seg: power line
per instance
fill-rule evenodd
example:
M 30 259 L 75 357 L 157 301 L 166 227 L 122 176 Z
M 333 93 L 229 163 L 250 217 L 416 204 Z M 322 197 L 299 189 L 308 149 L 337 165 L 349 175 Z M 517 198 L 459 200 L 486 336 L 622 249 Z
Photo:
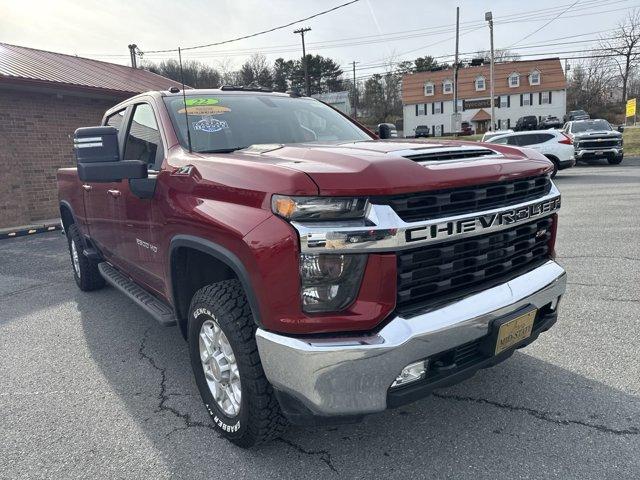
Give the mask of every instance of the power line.
M 580 2 L 580 0 L 576 0 L 576 1 L 564 10 L 557 14 L 557 15 L 540 27 L 527 35 L 521 39 L 512 44 L 508 47 L 506 48 L 510 48 L 514 46 L 524 40 L 530 37 L 544 28 L 557 19 L 573 7 Z
M 219 42 L 182 48 L 182 51 L 203 48 L 225 44 L 237 41 L 254 37 L 289 27 L 296 24 L 312 19 L 358 2 L 360 0 L 352 0 L 347 2 L 326 10 L 317 13 L 304 18 L 293 21 L 286 24 L 251 34 Z M 159 53 L 176 52 L 178 49 L 166 49 L 164 50 L 152 50 L 144 53 Z
M 368 44 L 422 37 L 427 36 L 440 35 L 451 32 L 451 25 L 440 25 L 434 27 L 404 30 L 382 34 L 360 36 L 315 42 L 309 42 L 308 46 L 315 49 Z M 537 13 L 544 12 L 548 15 L 568 4 L 550 9 L 543 9 L 504 15 L 497 17 L 496 24 L 517 23 L 528 22 L 532 19 L 545 19 Z M 237 50 L 220 50 L 200 52 L 197 58 L 208 56 L 233 56 L 228 54 L 236 53 L 240 56 L 252 54 L 257 49 L 248 48 Z M 267 54 L 285 53 L 291 51 L 297 51 L 298 44 L 287 44 L 274 46 L 260 51 Z M 602 2 L 598 0 L 588 0 L 581 5 L 581 9 L 600 8 Z M 475 26 L 484 25 L 483 21 L 475 21 L 460 22 L 461 25 L 470 25 L 461 30 L 470 30 Z M 85 56 L 108 57 L 128 57 L 128 55 L 120 54 L 85 54 Z M 153 50 L 145 52 L 146 56 L 161 53 L 170 53 L 178 50 Z M 247 36 L 214 44 L 209 44 L 212 46 L 251 37 Z M 426 30 L 426 33 L 394 37 L 404 33 L 421 32 Z M 616 0 L 608 3 L 609 6 L 618 3 L 624 3 L 630 0 Z M 353 40 L 368 39 L 372 40 L 360 42 L 350 42 Z M 208 45 L 189 48 L 204 48 Z M 588 15 L 606 12 L 595 12 Z

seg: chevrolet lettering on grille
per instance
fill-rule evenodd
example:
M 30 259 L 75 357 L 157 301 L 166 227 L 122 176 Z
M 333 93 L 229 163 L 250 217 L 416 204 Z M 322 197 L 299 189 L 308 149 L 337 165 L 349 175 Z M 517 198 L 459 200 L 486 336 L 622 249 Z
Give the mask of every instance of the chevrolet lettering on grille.
M 513 209 L 490 214 L 457 220 L 444 222 L 406 230 L 405 234 L 407 243 L 422 240 L 447 238 L 462 234 L 468 234 L 474 232 L 478 232 L 498 226 L 504 226 L 511 225 L 544 215 L 548 214 L 560 208 L 560 196 L 546 201 Z

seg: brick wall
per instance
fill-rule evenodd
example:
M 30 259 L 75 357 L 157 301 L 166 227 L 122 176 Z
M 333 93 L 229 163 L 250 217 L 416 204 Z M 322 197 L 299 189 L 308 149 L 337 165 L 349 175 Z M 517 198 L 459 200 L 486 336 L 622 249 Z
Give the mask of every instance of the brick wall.
M 108 100 L 71 96 L 66 94 L 44 93 L 0 89 L 0 228 L 23 225 L 60 216 L 57 203 L 56 170 L 61 167 L 74 166 L 74 161 L 71 136 L 77 127 L 98 125 L 105 110 L 117 103 L 119 99 Z

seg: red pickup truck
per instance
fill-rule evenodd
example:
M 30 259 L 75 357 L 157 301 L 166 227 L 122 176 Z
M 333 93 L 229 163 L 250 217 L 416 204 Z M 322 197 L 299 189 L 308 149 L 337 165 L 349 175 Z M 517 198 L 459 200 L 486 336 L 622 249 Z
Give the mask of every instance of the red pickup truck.
M 549 176 L 553 169 L 549 160 L 534 151 L 480 143 L 381 139 L 333 108 L 311 98 L 225 86 L 221 89 L 151 92 L 133 97 L 106 112 L 101 126 L 77 129 L 74 138 L 77 166 L 58 171 L 60 210 L 77 284 L 85 292 L 111 283 L 164 325 L 176 325 L 188 343 L 195 379 L 206 407 L 221 433 L 240 446 L 248 446 L 279 436 L 288 423 L 347 422 L 412 401 L 503 360 L 554 324 L 566 283 L 565 271 L 553 260 L 560 195 Z

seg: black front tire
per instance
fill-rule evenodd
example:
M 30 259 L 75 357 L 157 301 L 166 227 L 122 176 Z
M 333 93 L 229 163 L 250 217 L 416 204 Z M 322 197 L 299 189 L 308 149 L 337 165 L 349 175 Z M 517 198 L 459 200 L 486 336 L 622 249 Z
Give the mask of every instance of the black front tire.
M 611 157 L 607 158 L 608 163 L 611 165 L 616 165 L 620 164 L 623 160 L 623 155 L 621 155 L 619 156 Z
M 196 382 L 202 398 L 217 430 L 225 437 L 237 445 L 246 448 L 277 438 L 285 431 L 287 423 L 282 413 L 278 402 L 263 370 L 255 339 L 256 326 L 243 288 L 239 280 L 228 280 L 206 286 L 196 292 L 192 299 L 189 311 L 188 330 L 189 351 Z M 203 323 L 211 319 L 220 327 L 233 351 L 239 374 L 241 386 L 241 396 L 239 412 L 233 418 L 223 411 L 214 398 L 206 378 L 200 352 L 200 336 Z
M 83 253 L 84 242 L 81 234 L 75 222 L 67 228 L 67 235 L 68 245 L 74 277 L 77 285 L 83 291 L 90 291 L 99 289 L 105 286 L 105 281 L 98 269 L 98 264 L 86 257 Z

